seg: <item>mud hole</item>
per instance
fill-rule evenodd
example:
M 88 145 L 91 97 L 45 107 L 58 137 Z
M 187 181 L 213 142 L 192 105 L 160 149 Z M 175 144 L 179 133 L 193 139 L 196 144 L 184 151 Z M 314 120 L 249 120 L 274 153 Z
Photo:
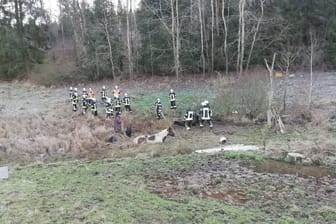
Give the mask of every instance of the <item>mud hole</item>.
M 144 169 L 146 184 L 149 191 L 167 199 L 180 201 L 191 196 L 210 200 L 214 200 L 222 203 L 245 207 L 254 207 L 266 212 L 273 212 L 275 220 L 280 217 L 287 209 L 289 213 L 293 209 L 297 210 L 296 218 L 311 220 L 318 222 L 322 221 L 323 217 L 316 216 L 316 212 L 323 206 L 327 205 L 334 208 L 336 207 L 336 173 L 330 170 L 318 167 L 308 167 L 288 164 L 271 160 L 262 162 L 258 161 L 228 159 L 218 156 L 209 156 L 205 159 L 195 159 L 189 167 L 180 168 L 163 171 L 157 171 L 147 168 Z

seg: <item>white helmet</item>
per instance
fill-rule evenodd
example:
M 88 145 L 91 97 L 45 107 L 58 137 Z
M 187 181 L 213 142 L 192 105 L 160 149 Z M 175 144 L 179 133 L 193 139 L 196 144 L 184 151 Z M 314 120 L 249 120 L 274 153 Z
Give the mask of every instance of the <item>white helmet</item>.
M 203 106 L 205 106 L 206 105 L 204 100 L 201 104 Z
M 170 89 L 170 92 L 173 93 L 173 89 Z
M 74 91 L 77 92 L 77 88 L 74 88 Z
M 118 89 L 118 85 L 117 86 L 116 84 L 115 89 Z
M 205 105 L 209 104 L 209 103 L 206 99 L 204 102 Z
M 126 97 L 129 95 L 126 93 L 123 95 Z
M 102 88 L 104 91 L 106 88 L 104 84 Z
M 74 89 L 73 88 L 72 85 L 69 89 L 70 91 Z
M 157 98 L 157 102 L 160 102 L 160 98 Z
M 111 103 L 111 98 L 107 98 L 106 101 L 107 103 Z
M 86 89 L 84 87 L 82 91 L 86 91 Z

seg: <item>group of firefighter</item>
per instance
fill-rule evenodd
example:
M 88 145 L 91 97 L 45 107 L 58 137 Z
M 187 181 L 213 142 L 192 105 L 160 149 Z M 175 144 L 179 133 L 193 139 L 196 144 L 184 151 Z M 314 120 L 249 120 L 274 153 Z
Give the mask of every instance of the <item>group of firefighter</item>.
M 112 92 L 113 98 L 108 97 L 107 90 L 105 86 L 103 86 L 100 93 L 101 100 L 105 106 L 106 118 L 112 118 L 114 112 L 121 113 L 122 109 L 122 106 L 124 106 L 125 110 L 131 113 L 132 111 L 130 103 L 130 98 L 126 92 L 122 98 L 121 95 L 121 91 L 117 85 Z M 97 116 L 98 114 L 97 106 L 97 102 L 94 91 L 90 87 L 87 91 L 84 87 L 80 97 L 77 88 L 70 87 L 69 91 L 69 95 L 72 105 L 72 109 L 75 113 L 78 109 L 79 102 L 81 103 L 82 109 L 82 114 L 86 114 L 90 109 L 93 116 Z
M 104 103 L 105 107 L 106 118 L 109 119 L 113 117 L 113 113 L 120 114 L 122 110 L 122 107 L 124 107 L 125 111 L 132 113 L 130 98 L 126 92 L 122 98 L 121 93 L 121 89 L 116 85 L 112 92 L 112 98 L 108 97 L 107 88 L 103 86 L 100 93 L 101 101 Z M 93 116 L 98 116 L 97 105 L 97 101 L 94 92 L 90 87 L 87 91 L 84 87 L 82 90 L 81 97 L 79 96 L 77 88 L 70 87 L 69 92 L 70 100 L 72 104 L 72 109 L 74 112 L 78 110 L 78 104 L 81 103 L 82 107 L 82 113 L 86 114 L 89 109 L 90 109 Z M 203 127 L 206 121 L 211 129 L 213 127 L 212 116 L 212 111 L 209 102 L 206 100 L 201 103 L 201 107 L 198 115 L 189 107 L 184 115 L 185 127 L 189 131 L 197 118 L 199 122 L 200 127 Z M 157 119 L 164 119 L 163 106 L 159 97 L 154 104 L 155 115 Z M 170 109 L 175 110 L 176 108 L 176 94 L 173 89 L 170 89 L 168 97 L 170 104 Z

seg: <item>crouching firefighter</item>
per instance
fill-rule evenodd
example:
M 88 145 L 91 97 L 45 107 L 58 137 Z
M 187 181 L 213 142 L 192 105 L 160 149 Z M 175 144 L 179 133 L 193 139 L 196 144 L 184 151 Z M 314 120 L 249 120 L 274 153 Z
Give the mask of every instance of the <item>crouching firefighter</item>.
M 107 119 L 111 119 L 113 115 L 113 110 L 111 98 L 107 97 L 105 103 L 105 107 L 106 117 Z
M 74 88 L 74 90 L 72 96 L 72 108 L 74 109 L 72 109 L 74 112 L 77 111 L 78 96 L 77 89 L 78 88 Z
M 212 112 L 208 101 L 205 101 L 201 103 L 202 106 L 200 110 L 200 127 L 203 127 L 204 125 L 204 121 L 207 121 L 209 125 L 210 128 L 214 127 L 213 126 L 212 120 L 211 115 L 212 117 Z
M 186 130 L 190 130 L 191 128 L 192 123 L 194 119 L 194 112 L 189 108 L 188 108 L 185 115 L 184 114 L 185 124 Z

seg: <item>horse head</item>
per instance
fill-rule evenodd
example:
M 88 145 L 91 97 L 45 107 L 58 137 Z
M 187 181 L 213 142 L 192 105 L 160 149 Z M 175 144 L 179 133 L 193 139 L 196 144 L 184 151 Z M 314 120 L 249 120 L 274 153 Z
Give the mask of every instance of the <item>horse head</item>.
M 175 136 L 175 132 L 172 127 L 170 127 L 167 129 L 168 135 L 169 136 L 173 136 L 174 137 Z

